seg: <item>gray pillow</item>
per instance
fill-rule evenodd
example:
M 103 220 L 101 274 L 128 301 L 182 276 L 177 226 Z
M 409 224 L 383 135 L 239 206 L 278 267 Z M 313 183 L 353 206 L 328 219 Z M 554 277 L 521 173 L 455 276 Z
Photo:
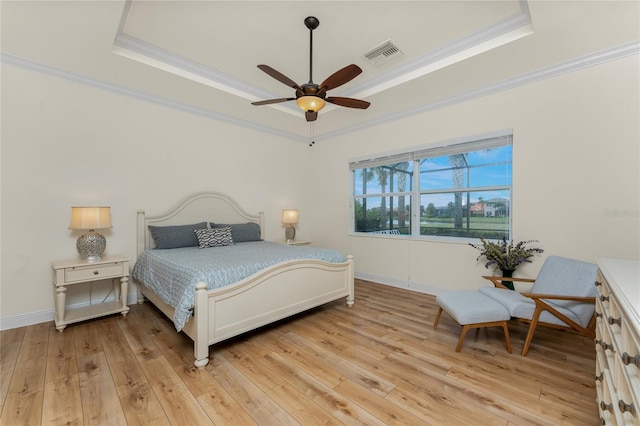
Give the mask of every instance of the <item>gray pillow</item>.
M 260 227 L 257 223 L 251 222 L 246 223 L 242 224 L 219 224 L 211 222 L 211 228 L 219 228 L 230 227 L 232 235 L 234 242 L 261 241 L 260 234 Z
M 164 226 L 148 226 L 149 229 L 155 241 L 156 249 L 169 249 L 173 248 L 197 246 L 200 244 L 194 231 L 197 229 L 207 229 L 207 222 L 201 222 L 199 223 L 186 225 Z

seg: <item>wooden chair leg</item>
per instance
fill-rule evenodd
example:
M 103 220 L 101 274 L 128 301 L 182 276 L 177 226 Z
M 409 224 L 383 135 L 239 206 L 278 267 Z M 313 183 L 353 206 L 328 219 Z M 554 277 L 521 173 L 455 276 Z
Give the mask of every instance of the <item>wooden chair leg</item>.
M 539 306 L 536 306 L 530 325 L 529 329 L 521 354 L 522 356 L 526 356 L 530 347 L 531 342 L 533 338 L 534 333 L 542 310 Z
M 472 325 L 464 325 L 462 329 L 458 343 L 458 344 L 455 351 L 458 352 L 460 352 L 461 348 L 462 348 L 463 342 L 467 332 L 471 327 L 472 329 Z
M 433 327 L 437 327 L 439 320 L 443 311 L 442 307 L 441 309 L 440 307 L 437 313 Z
M 508 353 L 512 354 L 512 347 L 511 345 L 510 338 L 507 325 L 507 321 L 504 321 L 502 325 L 502 326 L 504 333 L 506 342 L 506 346 L 508 351 Z

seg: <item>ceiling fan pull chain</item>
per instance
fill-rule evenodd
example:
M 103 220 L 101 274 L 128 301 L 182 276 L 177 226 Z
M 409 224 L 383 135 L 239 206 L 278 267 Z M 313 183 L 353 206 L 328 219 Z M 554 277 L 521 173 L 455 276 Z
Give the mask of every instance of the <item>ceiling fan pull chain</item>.
M 309 146 L 312 147 L 315 143 L 314 138 L 315 140 L 315 133 L 314 122 L 310 122 L 310 141 Z

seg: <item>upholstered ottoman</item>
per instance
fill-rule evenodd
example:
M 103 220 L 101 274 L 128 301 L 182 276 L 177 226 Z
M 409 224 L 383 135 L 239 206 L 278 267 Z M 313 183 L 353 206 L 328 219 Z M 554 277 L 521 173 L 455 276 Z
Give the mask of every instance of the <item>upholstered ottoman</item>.
M 482 294 L 476 291 L 452 291 L 441 294 L 436 297 L 436 301 L 440 308 L 439 309 L 434 324 L 436 328 L 443 310 L 449 314 L 456 322 L 463 326 L 457 347 L 456 352 L 460 351 L 466 334 L 469 329 L 496 326 L 501 326 L 504 331 L 508 353 L 512 353 L 511 344 L 507 326 L 507 322 L 510 318 L 510 314 L 504 306 L 489 297 Z

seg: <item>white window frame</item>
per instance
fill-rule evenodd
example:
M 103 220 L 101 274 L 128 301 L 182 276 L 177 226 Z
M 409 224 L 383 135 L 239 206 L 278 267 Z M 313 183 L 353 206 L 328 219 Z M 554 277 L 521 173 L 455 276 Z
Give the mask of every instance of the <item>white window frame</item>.
M 506 129 L 500 131 L 453 140 L 439 144 L 419 147 L 410 151 L 394 152 L 379 155 L 373 158 L 369 157 L 350 160 L 349 164 L 351 193 L 350 194 L 350 214 L 349 235 L 383 238 L 402 238 L 466 243 L 476 241 L 476 238 L 466 237 L 420 235 L 420 214 L 421 198 L 423 194 L 435 193 L 460 192 L 455 189 L 429 190 L 420 190 L 420 160 L 448 155 L 458 154 L 508 145 L 513 145 L 513 129 Z M 411 197 L 411 235 L 378 234 L 370 232 L 359 232 L 355 230 L 355 200 L 370 197 L 394 197 L 403 195 Z M 413 174 L 412 191 L 403 192 L 373 193 L 363 196 L 355 194 L 355 174 L 356 170 L 403 162 L 413 160 Z M 476 192 L 486 190 L 509 190 L 510 198 L 508 232 L 508 240 L 512 237 L 513 214 L 513 154 L 512 156 L 512 179 L 510 185 L 501 185 L 482 187 L 461 188 L 462 192 Z

